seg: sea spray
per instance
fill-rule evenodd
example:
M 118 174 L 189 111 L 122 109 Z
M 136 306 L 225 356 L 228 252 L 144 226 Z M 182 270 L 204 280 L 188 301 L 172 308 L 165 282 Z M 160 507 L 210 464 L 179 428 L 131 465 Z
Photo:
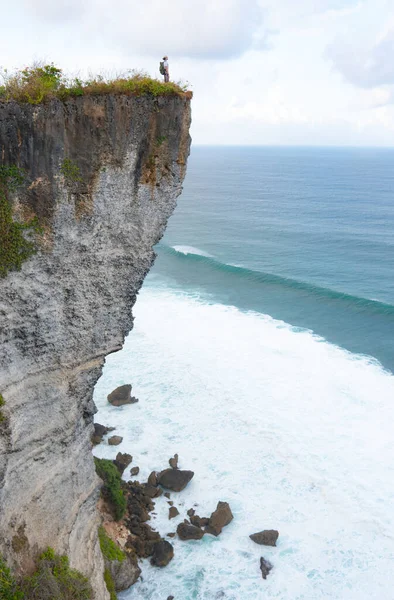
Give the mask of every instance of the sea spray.
M 161 287 L 154 278 L 144 288 L 135 307 L 136 323 L 122 351 L 107 358 L 104 374 L 96 386 L 95 399 L 99 409 L 98 421 L 115 427 L 124 440 L 120 451 L 131 453 L 140 469 L 139 479 L 144 482 L 151 471 L 168 467 L 168 459 L 177 451 L 181 468 L 192 469 L 196 475 L 185 491 L 171 496 L 181 515 L 169 522 L 166 498 L 156 500 L 156 515 L 152 524 L 163 534 L 174 530 L 185 517 L 188 509 L 196 504 L 200 516 L 210 515 L 218 500 L 229 501 L 235 518 L 218 539 L 206 535 L 201 541 L 183 542 L 174 538 L 175 558 L 163 571 L 143 562 L 143 580 L 121 595 L 122 600 L 167 598 L 168 594 L 183 600 L 300 598 L 344 600 L 391 599 L 394 581 L 391 566 L 394 555 L 394 527 L 391 507 L 394 494 L 394 478 L 390 476 L 394 459 L 394 443 L 392 437 L 394 378 L 373 361 L 345 351 L 312 334 L 256 312 L 244 312 L 197 295 Z M 264 555 L 275 567 L 264 582 L 259 567 L 261 551 L 248 537 L 252 532 L 270 528 L 281 531 L 277 547 L 264 549 Z M 117 408 L 110 406 L 105 396 L 119 385 L 131 382 L 139 404 Z M 94 450 L 97 455 L 115 458 L 116 451 L 103 443 Z

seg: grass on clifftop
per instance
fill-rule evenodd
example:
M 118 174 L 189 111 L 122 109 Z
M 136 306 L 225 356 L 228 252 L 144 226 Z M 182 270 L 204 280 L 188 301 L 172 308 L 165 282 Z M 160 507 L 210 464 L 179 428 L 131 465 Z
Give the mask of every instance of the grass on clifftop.
M 34 105 L 42 103 L 53 98 L 57 98 L 61 100 L 66 100 L 71 97 L 110 94 L 124 94 L 134 96 L 150 95 L 155 97 L 160 96 L 177 96 L 191 98 L 193 93 L 187 90 L 186 84 L 171 82 L 167 83 L 151 78 L 145 72 L 130 71 L 116 77 L 93 76 L 85 80 L 75 77 L 70 79 L 64 75 L 63 71 L 52 64 L 46 65 L 37 63 L 32 66 L 11 72 L 3 70 L 0 75 L 2 82 L 0 82 L 0 101 L 15 101 Z

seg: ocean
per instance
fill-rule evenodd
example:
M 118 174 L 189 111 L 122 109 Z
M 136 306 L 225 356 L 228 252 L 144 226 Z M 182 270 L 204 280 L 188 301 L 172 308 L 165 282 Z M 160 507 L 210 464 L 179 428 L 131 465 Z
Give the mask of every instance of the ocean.
M 121 351 L 109 356 L 95 391 L 98 422 L 115 426 L 125 440 L 117 449 L 101 443 L 94 451 L 100 457 L 114 458 L 118 450 L 130 453 L 141 470 L 138 478 L 144 482 L 151 471 L 167 468 L 169 458 L 177 451 L 180 467 L 195 471 L 193 480 L 183 492 L 171 495 L 181 515 L 169 522 L 167 498 L 158 498 L 151 524 L 163 535 L 174 530 L 192 506 L 200 516 L 209 516 L 219 500 L 229 502 L 235 518 L 218 538 L 207 535 L 200 541 L 172 540 L 176 556 L 164 570 L 143 562 L 141 580 L 118 597 L 123 600 L 166 600 L 170 594 L 177 600 L 323 600 L 394 600 L 394 435 L 394 149 L 193 147 L 183 194 L 157 251 L 158 256 L 134 306 L 135 324 Z M 107 403 L 106 395 L 123 383 L 131 383 L 140 403 L 116 409 Z M 263 529 L 279 529 L 277 548 L 257 546 L 248 536 Z M 262 555 L 274 565 L 266 581 L 262 579 L 258 563 Z

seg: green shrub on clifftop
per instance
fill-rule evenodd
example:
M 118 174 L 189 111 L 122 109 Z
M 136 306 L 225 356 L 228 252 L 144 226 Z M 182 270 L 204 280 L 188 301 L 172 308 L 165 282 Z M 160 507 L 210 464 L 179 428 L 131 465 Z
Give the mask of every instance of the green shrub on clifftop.
M 100 459 L 95 456 L 95 461 L 96 471 L 99 477 L 103 480 L 104 484 L 102 491 L 103 495 L 110 505 L 116 520 L 120 520 L 124 515 L 127 503 L 124 493 L 121 486 L 121 477 L 118 470 L 110 459 Z

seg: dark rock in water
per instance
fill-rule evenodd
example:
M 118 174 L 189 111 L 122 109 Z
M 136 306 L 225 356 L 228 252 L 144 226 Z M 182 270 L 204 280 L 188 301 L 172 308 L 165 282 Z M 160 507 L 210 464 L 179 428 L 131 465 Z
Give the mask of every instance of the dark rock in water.
M 270 562 L 262 557 L 260 559 L 260 571 L 261 569 L 263 579 L 266 579 L 268 574 L 272 570 L 273 566 Z
M 153 471 L 149 476 L 147 481 L 148 485 L 153 486 L 157 486 L 158 484 L 158 476 L 157 472 Z
M 111 436 L 108 440 L 108 444 L 111 445 L 118 445 L 123 441 L 123 437 L 119 436 Z
M 161 489 L 157 487 L 148 484 L 144 484 L 144 490 L 145 494 L 151 498 L 159 497 L 163 493 Z
M 168 595 L 167 600 L 174 600 L 174 596 L 169 596 Z
M 195 514 L 195 510 L 192 508 L 191 508 L 187 511 L 187 515 L 190 517 L 191 517 Z
M 254 534 L 252 534 L 249 536 L 251 540 L 260 545 L 272 546 L 276 546 L 276 542 L 279 536 L 279 532 L 275 530 L 265 530 Z
M 171 506 L 173 506 L 174 502 L 170 500 L 167 500 L 167 503 Z
M 153 551 L 153 555 L 151 560 L 151 564 L 159 567 L 163 567 L 167 565 L 172 559 L 174 555 L 174 551 L 173 547 L 167 540 L 162 540 L 154 544 Z
M 137 398 L 131 396 L 131 392 L 132 386 L 129 384 L 120 386 L 111 392 L 107 397 L 108 402 L 115 406 L 120 406 L 128 404 L 132 404 L 138 402 Z
M 126 547 L 133 549 L 139 557 L 146 558 L 153 555 L 154 545 L 162 539 L 159 533 L 152 530 L 147 523 L 138 523 L 132 524 L 131 522 L 127 524 L 132 535 L 127 540 Z
M 220 502 L 219 500 L 216 510 L 211 514 L 208 525 L 205 530 L 206 532 L 216 536 L 220 534 L 223 527 L 227 525 L 233 520 L 233 516 L 229 504 L 226 502 Z
M 130 471 L 130 476 L 134 476 L 138 475 L 138 474 L 140 470 L 141 469 L 137 466 L 133 467 L 132 467 Z
M 102 425 L 98 423 L 94 423 L 94 431 L 95 435 L 103 437 L 105 435 L 106 435 L 109 429 L 105 426 Z
M 198 527 L 195 526 L 186 522 L 179 524 L 177 528 L 177 534 L 181 540 L 189 540 L 191 539 L 198 540 L 202 538 L 204 534 L 204 531 Z
M 173 532 L 171 532 L 166 535 L 169 536 L 167 537 L 174 538 L 176 534 Z
M 169 499 L 170 499 L 171 495 L 169 492 L 165 492 L 164 495 L 166 497 Z
M 176 469 L 178 468 L 178 454 L 175 454 L 174 457 L 169 459 L 169 463 L 171 468 Z
M 202 518 L 197 515 L 194 515 L 190 517 L 190 522 L 194 525 L 198 527 L 205 527 L 209 525 L 209 518 Z
M 127 589 L 135 583 L 140 575 L 141 571 L 138 565 L 137 556 L 133 553 L 125 553 L 125 557 L 123 561 L 105 559 L 105 566 L 111 573 L 115 586 L 116 593 Z
M 174 469 L 170 468 L 163 471 L 159 474 L 158 481 L 159 484 L 168 489 L 178 492 L 184 489 L 189 482 L 194 476 L 194 472 L 186 470 L 182 470 Z
M 132 456 L 126 453 L 121 453 L 120 451 L 117 455 L 115 460 L 113 460 L 113 463 L 117 468 L 122 475 L 123 473 L 126 468 L 132 461 Z
M 94 433 L 92 436 L 92 443 L 96 445 L 100 443 L 101 443 L 102 440 L 104 435 L 105 435 L 109 432 L 115 430 L 115 428 L 113 427 L 107 427 L 102 425 L 98 423 L 94 423 Z
M 171 506 L 169 509 L 169 519 L 175 518 L 175 517 L 179 515 L 179 511 L 178 510 L 175 506 Z

